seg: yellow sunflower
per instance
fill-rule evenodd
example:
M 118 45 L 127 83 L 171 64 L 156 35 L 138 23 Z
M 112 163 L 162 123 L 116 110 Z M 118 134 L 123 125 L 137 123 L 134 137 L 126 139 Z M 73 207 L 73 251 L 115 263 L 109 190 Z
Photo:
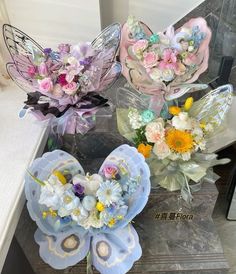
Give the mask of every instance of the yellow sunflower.
M 173 129 L 169 129 L 166 135 L 166 142 L 170 149 L 178 153 L 185 153 L 190 151 L 191 150 L 192 150 L 194 144 L 193 142 L 193 138 L 189 132 Z

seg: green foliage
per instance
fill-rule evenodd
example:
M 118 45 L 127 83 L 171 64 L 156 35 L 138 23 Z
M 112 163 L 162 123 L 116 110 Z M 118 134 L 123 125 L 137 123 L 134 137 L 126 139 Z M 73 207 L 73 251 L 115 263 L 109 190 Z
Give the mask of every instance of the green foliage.
M 142 143 L 146 144 L 148 143 L 145 135 L 145 126 L 144 126 L 140 127 L 141 128 L 135 130 L 136 134 L 136 136 L 133 140 L 135 144 L 136 147 L 138 147 L 138 145 Z

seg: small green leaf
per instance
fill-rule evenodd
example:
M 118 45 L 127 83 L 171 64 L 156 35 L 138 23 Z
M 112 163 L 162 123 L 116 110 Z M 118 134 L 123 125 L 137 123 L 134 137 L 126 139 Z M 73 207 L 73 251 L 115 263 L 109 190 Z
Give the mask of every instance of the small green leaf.
M 27 172 L 33 180 L 37 183 L 42 186 L 45 186 L 45 183 L 36 177 L 31 173 L 27 170 Z

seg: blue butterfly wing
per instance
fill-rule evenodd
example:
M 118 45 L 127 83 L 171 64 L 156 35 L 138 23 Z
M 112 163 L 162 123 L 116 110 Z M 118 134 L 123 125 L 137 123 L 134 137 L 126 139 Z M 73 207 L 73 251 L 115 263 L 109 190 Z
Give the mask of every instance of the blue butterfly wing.
M 35 241 L 40 245 L 39 253 L 41 258 L 48 264 L 55 269 L 64 269 L 70 266 L 72 266 L 78 263 L 85 258 L 89 251 L 90 245 L 90 236 L 85 230 L 77 228 L 71 228 L 70 230 L 65 232 L 59 233 L 54 236 L 50 236 L 43 233 L 39 228 L 35 233 Z
M 144 158 L 142 154 L 138 153 L 137 149 L 133 147 L 126 145 L 122 145 L 117 148 L 106 158 L 99 171 L 100 174 L 102 174 L 102 171 L 105 165 L 109 164 L 113 164 L 118 166 L 120 170 L 121 170 L 129 177 L 139 181 L 137 189 L 128 200 L 129 207 L 128 211 L 123 220 L 118 221 L 114 226 L 114 228 L 121 228 L 126 226 L 135 216 L 141 212 L 147 203 L 150 192 L 151 187 L 150 180 L 150 171 L 148 166 L 146 163 Z M 104 232 L 112 231 L 114 229 L 109 228 L 105 228 Z M 123 176 L 121 172 L 121 177 Z
M 117 229 L 114 233 L 98 234 L 92 237 L 91 247 L 92 263 L 97 270 L 102 274 L 124 274 L 128 272 L 132 267 L 135 261 L 136 261 L 140 258 L 142 254 L 142 250 L 139 241 L 138 235 L 137 233 L 131 224 L 121 229 Z
M 57 235 L 58 232 L 62 232 L 66 231 L 71 228 L 74 224 L 70 222 L 66 223 L 61 223 L 59 217 L 51 218 L 53 217 L 42 218 L 42 212 L 48 210 L 46 206 L 38 204 L 38 201 L 40 196 L 40 192 L 41 186 L 32 179 L 30 175 L 26 175 L 25 182 L 25 191 L 27 202 L 27 207 L 30 215 L 32 219 L 36 222 L 38 226 L 45 234 L 52 235 Z M 76 174 L 84 174 L 84 170 L 75 158 L 69 154 L 63 151 L 59 150 L 55 150 L 49 153 L 45 153 L 42 157 L 35 160 L 29 169 L 29 172 L 40 180 L 42 181 L 47 180 L 50 175 L 55 170 L 64 171 L 68 169 L 73 177 Z

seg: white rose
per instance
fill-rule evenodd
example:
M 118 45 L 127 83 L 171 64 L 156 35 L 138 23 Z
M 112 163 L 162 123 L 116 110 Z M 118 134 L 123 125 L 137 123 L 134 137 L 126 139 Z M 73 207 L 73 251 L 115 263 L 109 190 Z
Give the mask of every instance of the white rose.
M 171 69 L 164 69 L 162 72 L 162 79 L 167 82 L 168 82 L 174 79 L 174 71 Z
M 161 142 L 163 139 L 165 135 L 164 122 L 162 118 L 159 118 L 154 121 L 148 124 L 145 129 L 145 135 L 147 139 L 147 141 L 152 143 Z
M 78 174 L 73 177 L 73 183 L 74 185 L 79 184 L 84 187 L 84 191 L 85 195 L 91 195 L 95 196 L 98 189 L 100 185 L 100 184 L 103 180 L 103 178 L 98 174 L 94 174 L 90 176 L 85 176 Z
M 61 205 L 59 209 L 58 210 L 58 215 L 62 217 L 70 215 L 72 211 L 76 208 L 77 208 L 80 203 L 80 201 L 78 197 L 76 196 L 75 195 L 72 190 L 67 190 L 61 197 Z
M 156 68 L 153 68 L 149 74 L 149 75 L 151 78 L 153 80 L 158 82 L 162 80 L 162 71 Z
M 89 217 L 89 212 L 83 207 L 81 203 L 77 204 L 79 205 L 71 212 L 72 221 L 73 220 L 79 224 L 81 224 L 79 223 L 85 220 Z
M 191 130 L 192 128 L 192 122 L 190 117 L 189 119 L 188 113 L 184 112 L 180 112 L 179 115 L 173 117 L 172 120 L 172 126 L 179 130 Z
M 154 147 L 153 148 L 153 152 L 157 155 L 159 159 L 163 159 L 169 156 L 171 152 L 168 146 L 165 142 L 158 142 L 160 143 L 155 143 Z
M 48 180 L 49 181 L 44 181 L 45 184 L 42 188 L 41 186 L 41 191 L 39 200 L 39 204 L 42 204 L 47 206 L 48 207 L 53 209 L 54 210 L 58 210 L 61 204 L 61 198 L 65 192 L 71 189 L 72 185 L 70 184 L 64 184 L 66 185 L 61 184 L 61 183 L 56 176 L 52 175 L 51 175 Z

